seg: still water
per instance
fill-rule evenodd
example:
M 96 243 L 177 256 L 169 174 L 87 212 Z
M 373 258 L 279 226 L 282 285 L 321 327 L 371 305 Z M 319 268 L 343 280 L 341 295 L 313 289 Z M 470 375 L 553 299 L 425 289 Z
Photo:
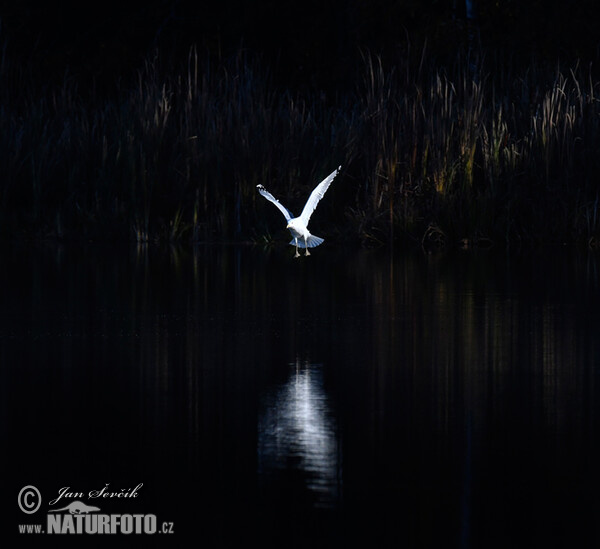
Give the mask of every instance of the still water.
M 359 540 L 371 547 L 591 547 L 600 543 L 600 315 L 599 256 L 562 249 L 507 255 L 492 251 L 433 255 L 322 248 L 309 258 L 293 259 L 288 250 L 236 247 L 184 249 L 23 246 L 3 249 L 0 267 L 0 430 L 3 452 L 2 505 L 7 512 L 1 536 L 23 523 L 45 523 L 51 500 L 65 487 L 70 487 L 60 506 L 79 500 L 109 514 L 153 514 L 172 526 L 172 535 L 144 535 L 143 542 L 220 548 L 258 543 L 262 547 L 343 547 Z M 24 515 L 17 506 L 17 494 L 27 484 L 40 490 L 43 501 L 37 514 Z M 132 536 L 83 536 L 102 545 L 129 541 Z M 107 486 L 107 492 L 136 496 L 89 499 L 89 493 Z

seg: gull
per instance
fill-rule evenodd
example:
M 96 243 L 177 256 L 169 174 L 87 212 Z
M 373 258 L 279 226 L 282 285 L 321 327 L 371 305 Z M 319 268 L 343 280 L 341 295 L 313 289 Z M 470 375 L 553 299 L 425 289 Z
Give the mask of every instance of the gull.
M 310 218 L 318 203 L 323 197 L 330 185 L 341 169 L 341 165 L 338 168 L 317 185 L 310 195 L 300 216 L 293 218 L 289 211 L 270 193 L 260 184 L 256 186 L 260 194 L 275 205 L 282 213 L 285 217 L 287 222 L 287 228 L 291 233 L 294 239 L 288 244 L 295 245 L 296 250 L 295 257 L 300 257 L 298 251 L 298 247 L 305 248 L 305 257 L 310 255 L 308 248 L 316 247 L 324 242 L 324 239 L 311 234 L 307 228 Z

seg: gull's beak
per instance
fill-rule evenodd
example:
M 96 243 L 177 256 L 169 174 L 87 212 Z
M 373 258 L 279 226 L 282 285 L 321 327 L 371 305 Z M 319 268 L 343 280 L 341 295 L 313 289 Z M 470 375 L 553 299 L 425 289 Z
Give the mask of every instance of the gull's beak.
M 286 229 L 289 229 L 290 228 L 290 224 L 288 223 L 286 227 Z

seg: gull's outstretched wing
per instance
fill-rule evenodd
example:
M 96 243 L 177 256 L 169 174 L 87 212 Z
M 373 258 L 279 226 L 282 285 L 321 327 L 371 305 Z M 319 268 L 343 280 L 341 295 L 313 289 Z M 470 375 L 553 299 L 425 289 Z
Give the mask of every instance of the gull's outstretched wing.
M 339 172 L 342 166 L 340 166 L 320 183 L 314 189 L 308 199 L 300 216 L 299 216 L 303 224 L 307 226 L 310 218 L 319 201 L 321 200 L 333 180 Z
M 274 196 L 265 189 L 263 185 L 259 184 L 257 188 L 260 194 L 275 205 L 282 212 L 286 219 L 288 223 L 292 218 L 290 213 Z

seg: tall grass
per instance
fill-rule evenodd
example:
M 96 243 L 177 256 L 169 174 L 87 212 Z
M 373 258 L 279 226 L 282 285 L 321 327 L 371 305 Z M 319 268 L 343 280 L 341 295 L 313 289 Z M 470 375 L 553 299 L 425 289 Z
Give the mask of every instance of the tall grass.
M 77 82 L 67 76 L 60 87 L 43 87 L 3 65 L 0 70 L 0 233 L 35 238 L 135 239 L 139 242 L 153 241 L 255 239 L 277 225 L 277 214 L 258 198 L 254 187 L 261 182 L 288 205 L 300 205 L 313 185 L 335 165 L 344 164 L 344 170 L 324 208 L 330 235 L 372 242 L 412 241 L 429 245 L 491 242 L 599 241 L 600 223 L 598 212 L 600 125 L 598 85 L 590 70 L 578 66 L 546 70 L 534 64 L 521 72 L 497 60 L 466 61 L 458 54 L 455 64 L 440 66 L 424 51 L 415 64 L 405 57 L 390 65 L 367 53 L 353 89 L 327 94 L 318 90 L 302 93 L 275 87 L 266 68 L 243 52 L 223 62 L 202 56 L 193 49 L 178 69 L 165 68 L 158 57 L 147 62 L 134 79 L 109 98 L 78 91 Z
M 417 240 L 430 237 L 471 244 L 481 241 L 587 241 L 598 233 L 597 205 L 600 131 L 600 104 L 597 98 L 597 83 L 588 72 L 577 67 L 540 74 L 536 67 L 521 74 L 511 74 L 499 64 L 489 68 L 481 61 L 476 71 L 459 63 L 450 68 L 432 68 L 424 74 L 411 74 L 408 69 L 386 70 L 381 63 L 368 58 L 366 84 L 359 96 L 363 103 L 361 121 L 365 144 L 361 178 L 364 182 L 365 199 L 357 202 L 356 212 L 362 220 L 363 232 L 381 240 L 393 237 L 395 228 Z

